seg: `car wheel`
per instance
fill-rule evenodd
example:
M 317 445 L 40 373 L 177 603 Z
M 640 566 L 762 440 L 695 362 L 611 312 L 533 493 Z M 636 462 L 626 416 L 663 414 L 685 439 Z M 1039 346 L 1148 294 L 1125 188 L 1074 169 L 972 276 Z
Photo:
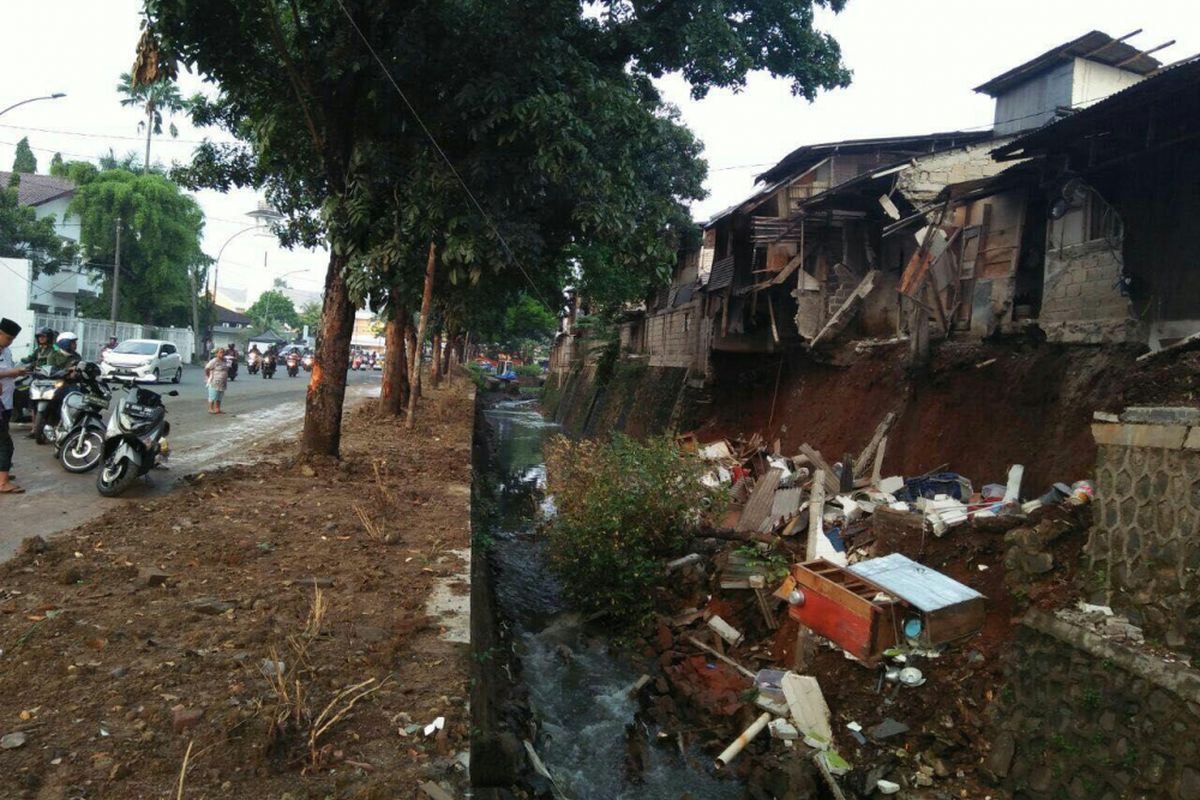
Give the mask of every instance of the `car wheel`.
M 177 384 L 181 383 L 182 373 L 182 367 L 178 367 L 172 379 L 172 383 Z
M 152 381 L 155 385 L 159 383 L 160 377 L 159 369 L 155 368 L 152 372 Z

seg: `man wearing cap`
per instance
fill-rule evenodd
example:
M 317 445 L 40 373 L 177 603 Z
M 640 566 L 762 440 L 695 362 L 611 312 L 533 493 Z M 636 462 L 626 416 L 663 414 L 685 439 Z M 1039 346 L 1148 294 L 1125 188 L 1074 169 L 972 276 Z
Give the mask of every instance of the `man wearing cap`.
M 21 326 L 14 321 L 7 318 L 0 318 L 0 494 L 13 493 L 21 493 L 25 491 L 9 479 L 14 447 L 8 425 L 12 409 L 15 384 L 15 379 L 27 370 L 23 367 L 15 367 L 10 346 L 21 330 Z

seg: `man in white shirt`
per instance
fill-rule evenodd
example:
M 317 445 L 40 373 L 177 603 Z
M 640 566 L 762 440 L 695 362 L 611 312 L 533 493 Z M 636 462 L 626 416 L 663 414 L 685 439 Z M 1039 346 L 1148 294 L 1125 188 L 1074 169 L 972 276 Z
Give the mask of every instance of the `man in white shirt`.
M 25 373 L 26 367 L 15 367 L 11 346 L 13 342 L 21 330 L 21 326 L 14 321 L 7 318 L 0 318 L 0 494 L 23 493 L 24 489 L 12 482 L 9 478 L 14 447 L 9 430 L 9 420 L 12 413 L 16 377 Z

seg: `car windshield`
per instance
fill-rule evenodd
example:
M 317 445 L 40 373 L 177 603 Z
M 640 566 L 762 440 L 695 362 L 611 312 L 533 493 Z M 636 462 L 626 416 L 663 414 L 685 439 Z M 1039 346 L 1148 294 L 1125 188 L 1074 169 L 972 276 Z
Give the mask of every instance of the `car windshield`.
M 125 341 L 114 348 L 113 352 L 120 354 L 126 354 L 149 355 L 156 354 L 158 350 L 158 344 L 153 342 L 137 341 Z

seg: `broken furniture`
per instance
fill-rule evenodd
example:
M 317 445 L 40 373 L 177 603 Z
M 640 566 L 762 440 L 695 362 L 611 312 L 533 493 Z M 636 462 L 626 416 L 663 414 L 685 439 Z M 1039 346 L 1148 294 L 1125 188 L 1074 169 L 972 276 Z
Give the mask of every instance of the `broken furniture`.
M 849 567 L 849 571 L 895 598 L 904 608 L 904 616 L 899 620 L 906 637 L 928 647 L 951 641 L 971 634 L 982 628 L 986 614 L 985 597 L 975 590 L 931 568 L 915 562 L 897 552 L 883 557 L 863 561 Z
M 831 640 L 862 661 L 876 662 L 885 650 L 896 644 L 896 626 L 892 601 L 876 599 L 881 589 L 844 568 L 822 558 L 794 565 L 780 592 L 786 595 L 798 590 L 799 596 L 791 596 L 789 615 L 818 634 Z

